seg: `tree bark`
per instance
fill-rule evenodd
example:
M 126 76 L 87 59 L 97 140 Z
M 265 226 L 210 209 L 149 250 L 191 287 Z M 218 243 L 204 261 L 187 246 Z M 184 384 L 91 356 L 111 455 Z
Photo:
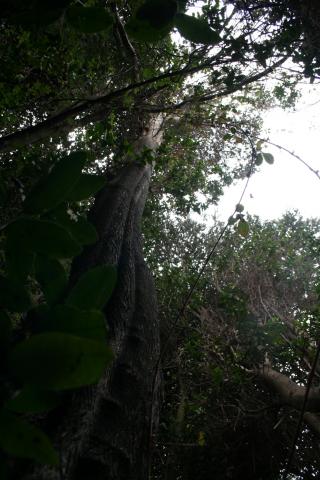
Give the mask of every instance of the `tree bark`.
M 153 166 L 133 163 L 123 169 L 98 195 L 89 216 L 98 231 L 99 241 L 93 246 L 87 248 L 74 262 L 72 269 L 71 282 L 75 281 L 83 272 L 97 265 L 117 265 L 118 273 L 117 286 L 105 310 L 109 331 L 109 339 L 115 358 L 98 385 L 76 391 L 63 412 L 63 420 L 59 422 L 55 437 L 56 446 L 61 453 L 61 473 L 46 467 L 34 472 L 30 478 L 40 480 L 89 480 L 143 480 L 148 478 L 149 437 L 150 425 L 157 423 L 157 409 L 151 406 L 157 397 L 159 379 L 155 377 L 160 350 L 156 295 L 153 279 L 143 257 L 140 224 Z M 138 155 L 145 147 L 155 149 L 162 137 L 159 118 L 153 124 L 133 146 Z
M 272 369 L 270 366 L 266 365 L 258 371 L 258 376 L 262 378 L 279 396 L 282 402 L 298 410 L 301 410 L 304 401 L 305 393 L 305 387 L 297 384 L 286 376 Z M 306 406 L 306 411 L 315 413 L 320 411 L 320 389 L 315 387 L 310 389 Z

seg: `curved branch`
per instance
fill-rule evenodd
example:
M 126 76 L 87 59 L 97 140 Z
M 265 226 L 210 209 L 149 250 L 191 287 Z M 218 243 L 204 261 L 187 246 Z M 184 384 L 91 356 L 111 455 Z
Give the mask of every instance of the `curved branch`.
M 257 372 L 259 377 L 263 379 L 279 396 L 282 402 L 298 410 L 302 409 L 304 403 L 306 390 L 305 386 L 298 385 L 292 380 L 285 375 L 273 370 L 269 365 L 263 367 Z M 319 387 L 310 388 L 306 406 L 306 411 L 315 413 L 320 411 L 320 391 Z

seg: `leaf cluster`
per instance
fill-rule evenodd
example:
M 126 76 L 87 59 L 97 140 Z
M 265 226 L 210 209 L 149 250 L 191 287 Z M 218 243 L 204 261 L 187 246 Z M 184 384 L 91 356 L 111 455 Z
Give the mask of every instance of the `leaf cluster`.
M 59 457 L 45 433 L 23 418 L 24 414 L 46 412 L 58 406 L 62 400 L 61 392 L 97 383 L 113 356 L 106 340 L 106 321 L 102 312 L 116 284 L 116 270 L 110 266 L 98 266 L 89 270 L 70 285 L 68 279 L 67 268 L 70 261 L 81 252 L 84 246 L 97 241 L 97 233 L 92 224 L 83 216 L 74 214 L 70 207 L 75 202 L 88 198 L 102 188 L 105 182 L 102 177 L 81 172 L 87 161 L 87 152 L 77 151 L 65 156 L 57 162 L 47 174 L 35 184 L 23 202 L 23 212 L 2 228 L 2 243 L 4 247 L 4 270 L 0 276 L 0 307 L 1 379 L 0 444 L 3 459 L 7 456 L 24 457 L 46 464 L 55 465 L 59 464 Z

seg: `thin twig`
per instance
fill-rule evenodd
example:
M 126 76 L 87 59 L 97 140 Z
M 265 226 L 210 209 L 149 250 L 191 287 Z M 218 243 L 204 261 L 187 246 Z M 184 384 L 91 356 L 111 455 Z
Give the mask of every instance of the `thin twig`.
M 280 150 L 284 151 L 289 154 L 295 158 L 311 171 L 320 181 L 320 175 L 319 171 L 313 168 L 304 160 L 299 156 L 285 147 L 284 147 L 269 140 L 257 137 L 255 137 L 256 139 L 269 144 L 279 149 Z

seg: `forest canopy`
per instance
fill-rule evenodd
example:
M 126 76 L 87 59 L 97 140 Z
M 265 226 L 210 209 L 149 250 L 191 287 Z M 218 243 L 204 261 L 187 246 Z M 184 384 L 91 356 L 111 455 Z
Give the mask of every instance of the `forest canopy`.
M 263 130 L 263 113 L 272 107 L 293 108 L 298 97 L 300 80 L 318 84 L 320 72 L 320 9 L 316 2 L 295 0 L 226 0 L 222 1 L 138 0 L 2 0 L 0 16 L 0 206 L 1 224 L 0 247 L 0 477 L 5 479 L 52 480 L 243 479 L 309 479 L 319 477 L 320 398 L 319 393 L 319 220 L 302 218 L 297 211 L 266 223 L 246 213 L 240 199 L 226 225 L 215 220 L 211 226 L 194 220 L 193 213 L 202 214 L 209 205 L 217 204 L 225 189 L 239 178 L 247 183 L 263 163 L 274 164 Z

